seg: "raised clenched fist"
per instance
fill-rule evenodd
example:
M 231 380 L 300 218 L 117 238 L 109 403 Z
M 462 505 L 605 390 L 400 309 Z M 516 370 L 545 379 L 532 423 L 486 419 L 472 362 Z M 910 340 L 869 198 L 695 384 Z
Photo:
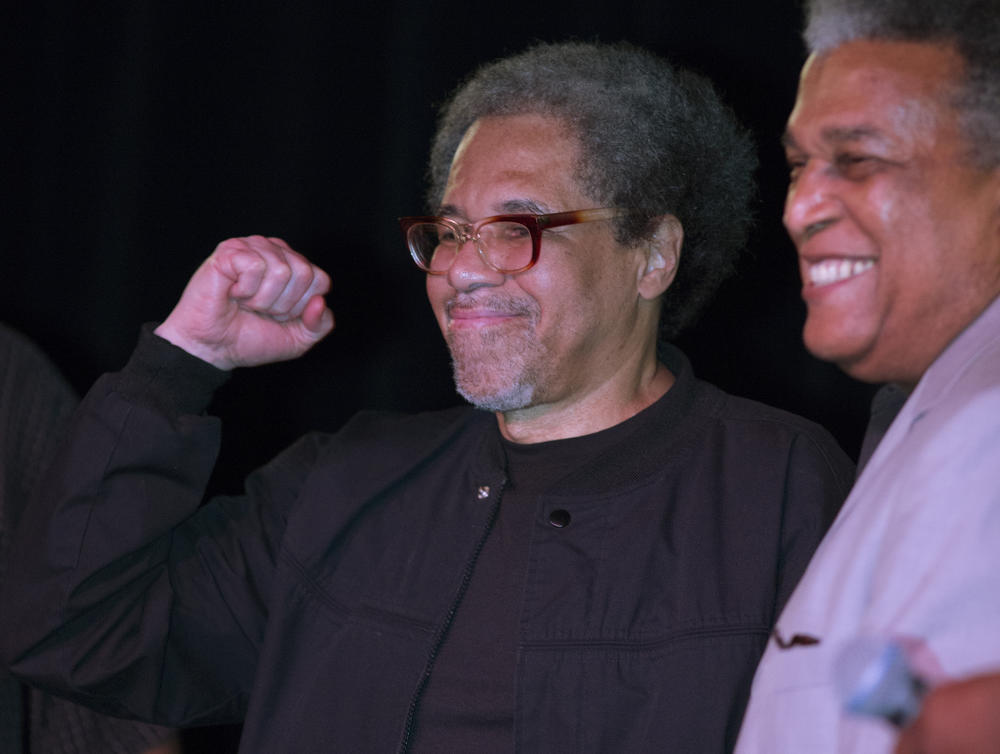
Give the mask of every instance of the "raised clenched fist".
M 193 275 L 174 310 L 156 330 L 157 334 L 181 348 L 221 369 L 255 365 L 297 358 L 333 330 L 333 316 L 324 299 L 330 284 L 328 275 L 278 238 L 250 236 L 223 241 Z

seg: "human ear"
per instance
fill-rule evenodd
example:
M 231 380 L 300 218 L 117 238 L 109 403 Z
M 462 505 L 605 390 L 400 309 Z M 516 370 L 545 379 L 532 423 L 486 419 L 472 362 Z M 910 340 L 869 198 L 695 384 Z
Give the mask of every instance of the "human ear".
M 665 292 L 675 278 L 679 261 L 683 239 L 683 229 L 679 220 L 674 215 L 665 215 L 659 219 L 657 228 L 649 242 L 645 266 L 640 272 L 638 283 L 638 291 L 641 297 L 648 300 L 653 300 Z

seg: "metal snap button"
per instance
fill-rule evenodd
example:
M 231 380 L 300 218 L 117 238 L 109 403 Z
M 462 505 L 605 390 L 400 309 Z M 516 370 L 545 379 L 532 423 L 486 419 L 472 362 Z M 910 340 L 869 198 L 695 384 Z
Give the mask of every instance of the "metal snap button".
M 553 510 L 549 515 L 549 523 L 556 528 L 563 528 L 569 525 L 572 517 L 568 511 L 561 509 Z

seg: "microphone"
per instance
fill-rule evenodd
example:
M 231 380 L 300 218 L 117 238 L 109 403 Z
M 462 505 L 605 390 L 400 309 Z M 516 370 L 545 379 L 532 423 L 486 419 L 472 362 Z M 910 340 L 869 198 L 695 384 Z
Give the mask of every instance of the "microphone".
M 905 649 L 900 642 L 884 638 L 865 637 L 850 641 L 839 651 L 834 671 L 834 679 L 845 710 L 849 713 L 880 718 L 901 729 L 918 716 L 924 696 L 930 688 L 928 682 L 912 669 Z

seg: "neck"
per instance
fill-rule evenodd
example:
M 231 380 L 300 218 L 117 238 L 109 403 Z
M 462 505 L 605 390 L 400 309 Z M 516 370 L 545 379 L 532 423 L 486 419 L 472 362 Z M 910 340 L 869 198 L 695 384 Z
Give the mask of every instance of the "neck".
M 571 401 L 548 403 L 496 414 L 500 430 L 505 439 L 520 443 L 538 443 L 587 435 L 616 425 L 630 418 L 654 403 L 668 391 L 675 381 L 674 375 L 654 358 L 633 377 L 604 383 L 582 397 L 576 397 Z

